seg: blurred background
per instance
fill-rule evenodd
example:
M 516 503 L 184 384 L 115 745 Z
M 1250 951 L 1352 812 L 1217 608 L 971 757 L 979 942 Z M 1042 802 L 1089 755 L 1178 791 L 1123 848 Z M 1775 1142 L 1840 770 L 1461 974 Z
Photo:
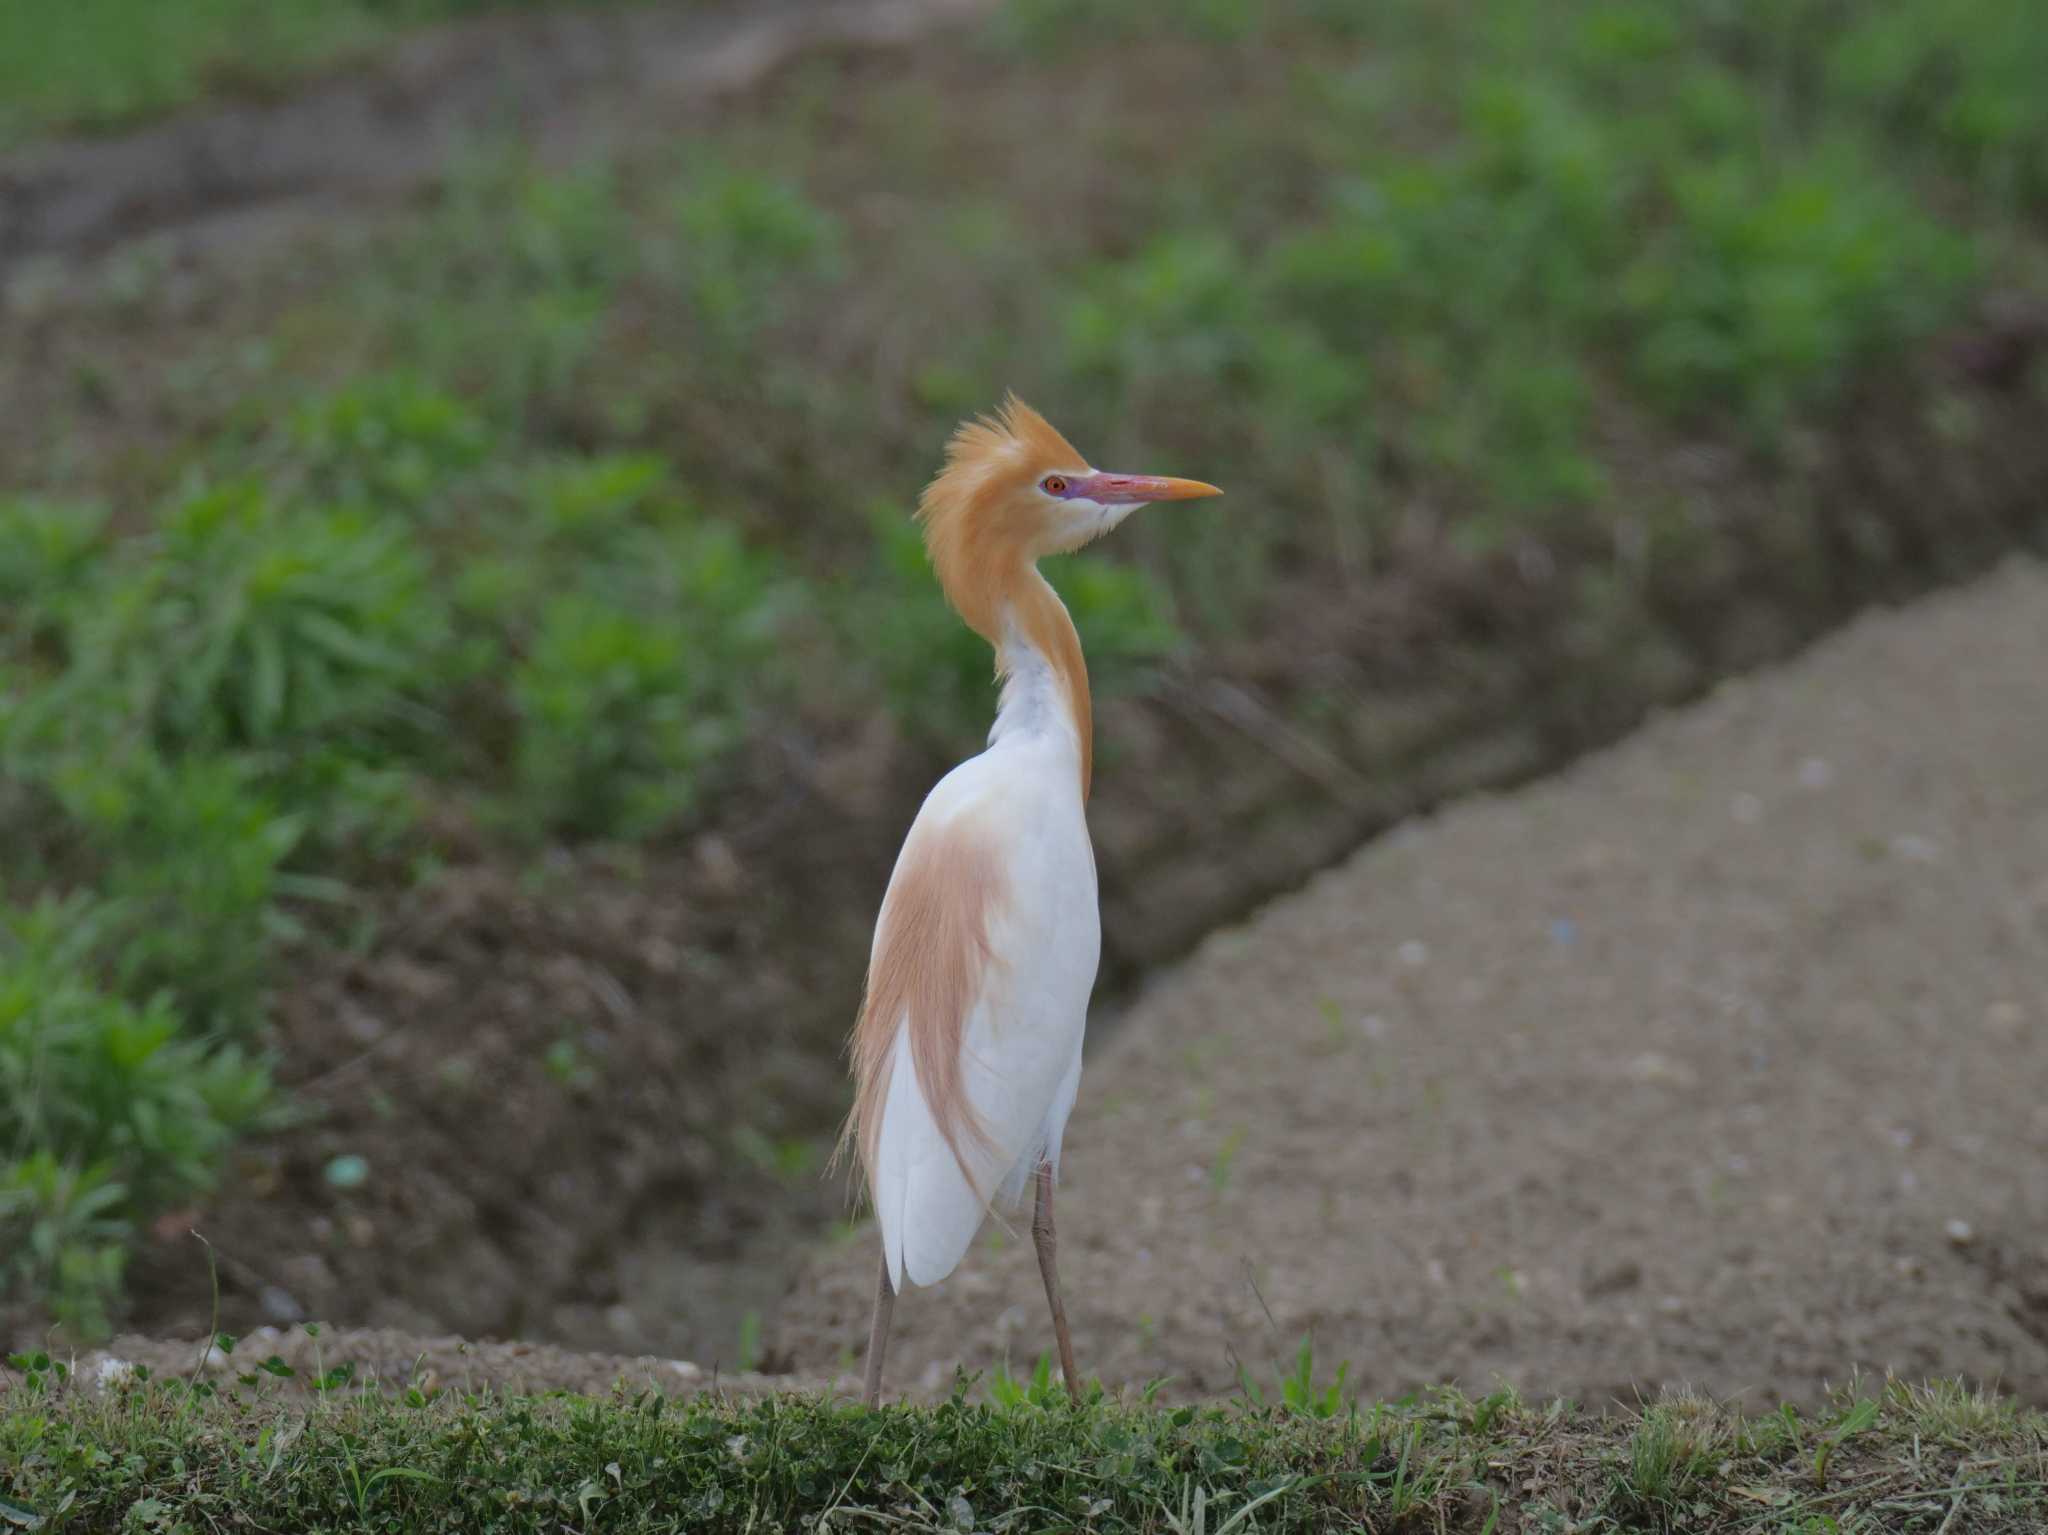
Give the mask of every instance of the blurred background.
M 1582 0 L 853 0 L 525 5 L 478 0 L 13 0 L 0 24 L 0 1334 L 37 1339 L 325 1320 L 763 1365 L 762 1330 L 802 1249 L 850 1228 L 824 1159 L 846 1100 L 840 1056 L 888 863 L 925 788 L 987 730 L 988 657 L 939 602 L 908 514 L 952 424 L 1016 387 L 1098 463 L 1215 479 L 1229 497 L 1150 519 L 1050 571 L 1083 633 L 1102 700 L 1095 803 L 1106 940 L 1098 1029 L 1147 972 L 1419 806 L 1545 770 L 1727 674 L 1789 652 L 1862 606 L 1974 571 L 2048 530 L 2048 31 L 2011 0 Z

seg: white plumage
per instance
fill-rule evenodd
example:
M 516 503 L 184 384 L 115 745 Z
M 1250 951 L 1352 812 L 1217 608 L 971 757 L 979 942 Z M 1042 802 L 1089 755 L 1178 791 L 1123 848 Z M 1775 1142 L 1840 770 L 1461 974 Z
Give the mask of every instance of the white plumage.
M 894 1298 L 904 1285 L 936 1284 L 959 1265 L 991 1204 L 1014 1204 L 1033 1186 L 1032 1234 L 1068 1393 L 1080 1391 L 1057 1273 L 1054 1186 L 1064 1130 L 1078 1092 L 1086 1014 L 1100 953 L 1096 874 L 1084 811 L 1092 773 L 1092 713 L 1081 641 L 1063 604 L 1036 567 L 1043 556 L 1071 551 L 1113 529 L 1139 505 L 1219 494 L 1204 482 L 1096 471 L 1045 420 L 1012 396 L 995 418 L 962 424 L 948 446 L 945 466 L 922 496 L 919 511 L 938 583 L 965 622 L 992 645 L 1005 686 L 987 749 L 949 773 L 927 796 L 899 855 L 877 925 L 865 996 L 850 1046 L 857 1089 L 846 1142 L 858 1147 L 881 1229 L 883 1252 L 869 1343 L 866 1400 L 878 1401 Z
M 934 1284 L 952 1272 L 971 1243 L 990 1201 L 1015 1206 L 1042 1159 L 1057 1167 L 1061 1137 L 1078 1089 L 1088 999 L 1097 973 L 1100 942 L 1096 874 L 1079 787 L 1079 741 L 1060 708 L 1050 667 L 1020 646 L 988 750 L 956 767 L 929 793 L 905 848 L 936 831 L 965 830 L 997 851 L 1007 886 L 990 915 L 988 966 L 962 1035 L 962 1081 L 968 1106 L 993 1146 L 962 1146 L 976 1185 L 971 1187 L 912 1070 L 906 1019 L 900 1022 L 879 1129 L 873 1191 L 892 1286 Z M 887 936 L 886 916 L 875 937 L 878 954 Z M 900 858 L 891 884 L 904 877 L 905 858 Z

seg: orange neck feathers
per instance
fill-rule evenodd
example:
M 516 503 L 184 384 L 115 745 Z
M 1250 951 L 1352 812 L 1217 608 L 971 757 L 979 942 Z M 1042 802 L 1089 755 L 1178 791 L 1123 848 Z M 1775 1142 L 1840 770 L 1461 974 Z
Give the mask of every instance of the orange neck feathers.
M 1052 470 L 1080 471 L 1087 461 L 1035 412 L 1012 395 L 995 418 L 964 424 L 949 442 L 945 467 L 922 495 L 919 511 L 932 564 L 943 591 L 963 620 L 995 648 L 998 678 L 1006 676 L 1015 659 L 1008 651 L 1014 638 L 1043 656 L 1060 683 L 1079 742 L 1081 789 L 1085 800 L 1092 776 L 1092 714 L 1089 684 L 1079 636 L 1061 600 L 1035 568 L 1046 549 L 1041 517 L 1029 499 L 1039 475 Z

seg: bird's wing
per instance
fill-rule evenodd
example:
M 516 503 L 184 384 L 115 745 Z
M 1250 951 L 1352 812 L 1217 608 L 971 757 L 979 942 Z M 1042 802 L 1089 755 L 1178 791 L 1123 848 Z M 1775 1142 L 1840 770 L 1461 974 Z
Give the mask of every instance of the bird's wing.
M 906 839 L 878 924 L 867 993 L 854 1044 L 857 1097 L 854 1124 L 894 1283 L 933 1284 L 952 1270 L 972 1240 L 986 1208 L 1020 1161 L 1042 1151 L 1049 1119 L 1077 1061 L 1097 954 L 1092 860 L 1080 829 L 1077 861 L 1073 837 L 1049 836 L 1028 801 L 934 794 Z

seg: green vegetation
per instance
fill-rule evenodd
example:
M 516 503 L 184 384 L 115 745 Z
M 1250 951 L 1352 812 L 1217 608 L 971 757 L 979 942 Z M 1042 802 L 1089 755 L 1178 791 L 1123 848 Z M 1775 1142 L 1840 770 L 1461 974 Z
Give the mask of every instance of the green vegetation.
M 1645 576 L 1725 552 L 1694 494 L 1657 468 L 1680 446 L 1712 445 L 1802 516 L 1802 434 L 1830 432 L 1873 389 L 1934 403 L 1909 360 L 2031 247 L 2048 195 L 2048 34 L 1992 0 L 1887 0 L 1836 26 L 1831 8 L 1487 5 L 1027 0 L 935 62 L 847 90 L 837 68 L 795 73 L 702 146 L 559 175 L 498 159 L 258 313 L 263 331 L 133 362 L 173 440 L 141 461 L 106 448 L 107 367 L 21 363 L 69 380 L 0 495 L 0 828 L 13 852 L 0 905 L 0 1250 L 16 1253 L 0 1282 L 97 1325 L 138 1222 L 204 1192 L 226 1141 L 273 1111 L 260 1062 L 264 998 L 290 945 L 340 941 L 434 860 L 429 811 L 455 814 L 514 857 L 549 839 L 660 840 L 712 819 L 744 792 L 743 753 L 783 716 L 834 725 L 887 710 L 911 739 L 956 752 L 986 728 L 987 655 L 937 604 L 906 512 L 951 422 L 1016 385 L 1103 463 L 1215 477 L 1230 497 L 1136 521 L 1116 551 L 1055 569 L 1107 691 L 1189 645 L 1217 652 L 1402 572 L 1415 547 L 1495 580 L 1502 555 L 1561 574 L 1590 649 L 1645 626 Z M 43 123 L 150 111 L 230 72 L 268 76 L 445 6 L 249 6 L 149 7 L 17 5 L 0 18 L 0 96 Z M 1227 1186 L 1237 1135 L 1211 1172 Z
M 120 1377 L 105 1391 L 71 1383 L 47 1356 L 16 1357 L 16 1388 L 0 1421 L 1 1519 L 27 1529 L 201 1529 L 224 1521 L 278 1529 L 670 1530 L 848 1529 L 1198 1532 L 1366 1529 L 1752 1532 L 1767 1535 L 1967 1528 L 1982 1535 L 2034 1529 L 2048 1512 L 2048 1421 L 1952 1385 L 1892 1385 L 1808 1419 L 1789 1408 L 1754 1418 L 1698 1398 L 1672 1397 L 1635 1415 L 1590 1416 L 1561 1401 L 1540 1407 L 1501 1391 L 1478 1401 L 1449 1390 L 1334 1412 L 1246 1405 L 1166 1408 L 1096 1394 L 1079 1409 L 1050 1381 L 1000 1383 L 983 1403 L 965 1381 L 940 1405 L 867 1411 L 812 1396 L 670 1401 L 650 1393 L 600 1399 L 356 1393 L 345 1364 L 319 1373 L 310 1406 L 277 1377 L 292 1372 L 273 1356 L 226 1386 Z M 1839 1443 L 1827 1475 L 1814 1476 L 1812 1446 Z
M 14 0 L 0 11 L 0 148 L 40 131 L 113 127 L 165 111 L 215 92 L 274 92 L 312 69 L 361 54 L 405 27 L 490 9 L 510 9 L 533 0 L 180 0 L 173 6 L 154 0 Z
M 0 1278 L 90 1332 L 103 1326 L 137 1220 L 210 1189 L 219 1153 L 238 1131 L 276 1113 L 248 1046 L 260 1039 L 261 1000 L 291 942 L 341 937 L 366 888 L 407 876 L 394 862 L 430 800 L 453 801 L 516 850 L 550 838 L 637 838 L 673 829 L 719 781 L 723 763 L 793 691 L 783 647 L 810 627 L 819 639 L 876 619 L 888 688 L 910 709 L 925 695 L 950 696 L 949 725 L 969 731 L 986 705 L 988 659 L 933 599 L 913 534 L 892 533 L 885 581 L 840 594 L 812 588 L 683 495 L 659 457 L 524 450 L 480 413 L 406 376 L 379 375 L 309 398 L 277 425 L 215 446 L 218 466 L 200 488 L 166 497 L 148 529 L 114 538 L 97 511 L 29 500 L 0 504 L 0 581 L 17 599 L 0 639 L 0 790 L 16 842 L 14 909 L 0 907 L 1 1065 L 10 1135 L 0 1157 L 0 1230 L 21 1253 Z M 1157 653 L 1175 639 L 1141 577 L 1075 561 L 1068 595 L 1084 623 L 1102 619 L 1107 666 Z
M 180 1037 L 179 1019 L 165 996 L 138 1007 L 95 988 L 80 958 L 94 939 L 94 914 L 80 902 L 45 903 L 10 924 L 6 967 L 0 973 L 0 1121 L 8 1124 L 25 1152 L 0 1167 L 0 1224 L 10 1237 L 0 1264 L 0 1281 L 46 1296 L 57 1311 L 93 1327 L 105 1325 L 104 1305 L 119 1283 L 129 1210 L 170 1204 L 210 1186 L 219 1154 L 235 1133 L 259 1121 L 269 1095 L 266 1074 L 233 1046 L 213 1050 Z

